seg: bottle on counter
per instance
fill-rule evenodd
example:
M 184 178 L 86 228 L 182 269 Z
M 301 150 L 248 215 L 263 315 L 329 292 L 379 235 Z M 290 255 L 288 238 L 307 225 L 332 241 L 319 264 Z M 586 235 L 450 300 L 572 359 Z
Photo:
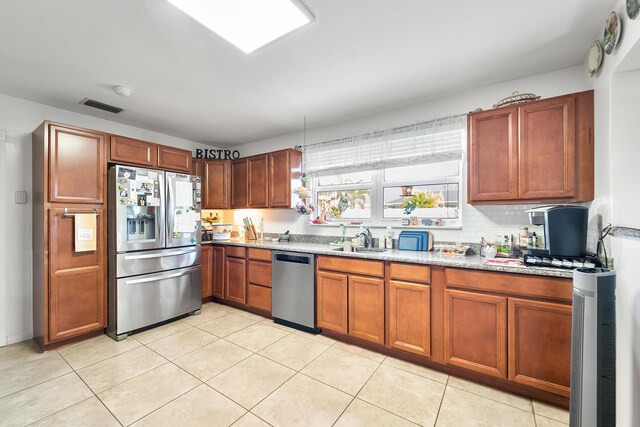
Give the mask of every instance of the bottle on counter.
M 533 232 L 531 240 L 531 246 L 535 248 L 538 246 L 538 238 L 535 232 Z
M 385 241 L 385 245 L 386 249 L 393 249 L 393 232 L 391 227 L 389 225 L 387 228 Z

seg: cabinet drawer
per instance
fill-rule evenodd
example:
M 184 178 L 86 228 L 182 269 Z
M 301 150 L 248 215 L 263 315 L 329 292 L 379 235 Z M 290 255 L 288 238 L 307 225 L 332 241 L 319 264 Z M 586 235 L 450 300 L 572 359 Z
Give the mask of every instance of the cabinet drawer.
M 572 300 L 572 283 L 571 279 L 554 278 L 519 274 L 511 274 L 500 272 L 486 272 L 462 269 L 446 269 L 446 281 L 447 287 L 451 287 L 494 292 L 507 293 L 513 295 L 518 295 L 563 300 L 569 302 Z
M 244 247 L 232 246 L 226 246 L 226 257 L 245 258 L 246 256 L 246 248 Z
M 248 295 L 247 304 L 251 307 L 259 309 L 266 311 L 271 312 L 272 294 L 271 288 L 261 286 L 252 284 L 248 284 Z
M 430 267 L 426 266 L 411 264 L 389 263 L 390 278 L 412 282 L 426 283 L 430 283 Z
M 248 248 L 247 253 L 248 251 L 248 258 L 254 260 L 272 261 L 271 260 L 271 250 L 266 249 Z
M 318 269 L 323 270 L 330 270 L 348 273 L 353 273 L 371 276 L 384 277 L 384 263 L 381 261 L 362 260 L 353 258 L 343 257 L 318 256 Z
M 251 260 L 248 263 L 248 279 L 249 283 L 268 287 L 272 287 L 272 266 L 271 262 L 268 262 Z

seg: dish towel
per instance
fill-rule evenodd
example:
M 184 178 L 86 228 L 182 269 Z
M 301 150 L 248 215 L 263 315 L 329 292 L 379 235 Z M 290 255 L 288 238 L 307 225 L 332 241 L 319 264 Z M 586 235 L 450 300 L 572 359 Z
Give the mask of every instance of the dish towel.
M 75 228 L 74 232 L 75 236 L 75 252 L 95 251 L 97 247 L 96 230 L 97 218 L 97 214 L 75 214 Z

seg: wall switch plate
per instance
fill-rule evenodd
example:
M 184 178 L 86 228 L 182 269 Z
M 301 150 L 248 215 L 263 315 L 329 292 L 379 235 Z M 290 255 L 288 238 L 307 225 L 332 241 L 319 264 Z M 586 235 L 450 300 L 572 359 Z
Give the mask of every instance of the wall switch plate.
M 15 203 L 18 204 L 26 204 L 27 202 L 27 192 L 25 191 L 16 191 L 15 194 Z
M 6 131 L 2 130 L 0 130 L 0 142 L 5 142 L 6 140 Z

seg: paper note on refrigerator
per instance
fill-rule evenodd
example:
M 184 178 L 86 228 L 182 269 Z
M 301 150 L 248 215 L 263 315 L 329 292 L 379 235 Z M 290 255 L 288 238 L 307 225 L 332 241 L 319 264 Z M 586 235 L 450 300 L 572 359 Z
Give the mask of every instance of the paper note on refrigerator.
M 191 182 L 179 181 L 175 181 L 176 187 L 175 205 L 183 207 L 193 205 L 193 188 Z
M 194 232 L 196 225 L 195 221 L 193 220 L 193 216 L 188 212 L 184 213 L 176 213 L 174 217 L 174 232 L 182 233 L 187 232 L 187 233 Z

